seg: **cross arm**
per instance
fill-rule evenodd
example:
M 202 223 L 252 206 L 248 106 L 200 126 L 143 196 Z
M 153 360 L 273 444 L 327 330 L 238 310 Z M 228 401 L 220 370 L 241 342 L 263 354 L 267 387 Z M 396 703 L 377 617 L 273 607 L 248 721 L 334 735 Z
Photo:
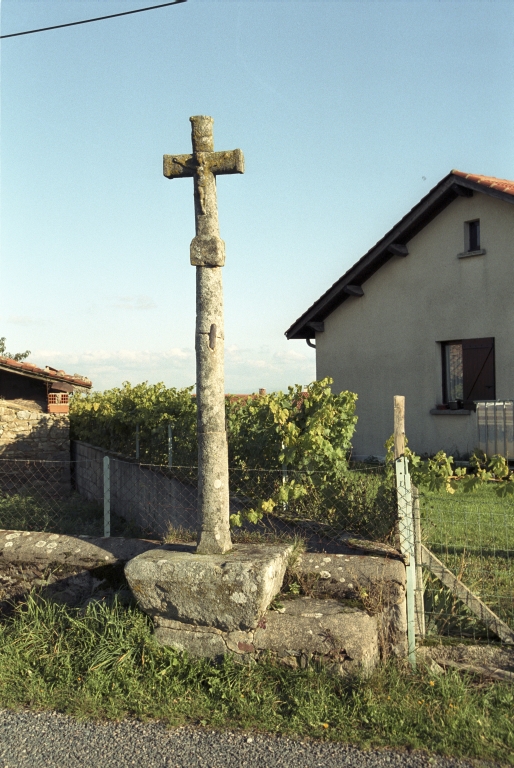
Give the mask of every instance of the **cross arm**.
M 190 154 L 186 155 L 163 155 L 163 175 L 168 178 L 190 177 L 194 176 L 197 166 L 194 156 Z
M 214 175 L 221 174 L 227 174 L 244 173 L 244 157 L 243 152 L 239 149 L 229 151 L 211 152 L 209 158 L 209 169 Z

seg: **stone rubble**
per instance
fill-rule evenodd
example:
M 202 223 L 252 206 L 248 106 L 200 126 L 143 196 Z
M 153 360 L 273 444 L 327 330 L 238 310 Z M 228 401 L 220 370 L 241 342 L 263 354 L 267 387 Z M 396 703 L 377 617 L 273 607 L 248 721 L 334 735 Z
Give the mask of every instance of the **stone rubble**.
M 15 605 L 26 600 L 29 593 L 41 598 L 73 607 L 85 608 L 91 601 L 112 603 L 115 596 L 124 603 L 132 602 L 132 596 L 123 579 L 121 574 L 116 574 L 112 568 L 106 572 L 99 569 L 92 572 L 83 568 L 58 565 L 39 567 L 35 565 L 7 562 L 0 559 L 0 617 L 11 613 Z

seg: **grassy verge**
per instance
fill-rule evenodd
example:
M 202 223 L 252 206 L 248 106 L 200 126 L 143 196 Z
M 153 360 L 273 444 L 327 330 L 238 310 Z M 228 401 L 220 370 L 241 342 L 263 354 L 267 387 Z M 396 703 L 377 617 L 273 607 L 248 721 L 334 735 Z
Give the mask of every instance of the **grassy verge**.
M 497 496 L 492 486 L 485 486 L 474 493 L 464 493 L 458 490 L 455 494 L 422 492 L 421 497 L 422 528 L 426 544 L 462 582 L 484 601 L 503 621 L 514 629 L 514 497 L 510 496 L 503 498 Z M 436 630 L 444 634 L 460 634 L 478 637 L 486 637 L 488 632 L 469 615 L 465 616 L 457 603 L 436 580 L 429 578 L 427 583 L 426 606 Z
M 430 543 L 443 547 L 464 547 L 479 550 L 493 554 L 497 552 L 510 552 L 511 560 L 514 556 L 514 496 L 499 497 L 495 491 L 495 486 L 491 484 L 483 487 L 472 493 L 465 493 L 459 490 L 454 493 L 421 491 L 421 504 L 422 516 L 427 537 Z
M 53 532 L 69 535 L 103 536 L 103 505 L 97 502 L 87 500 L 74 492 L 59 498 L 47 498 L 33 494 L 18 493 L 10 496 L 0 497 L 0 529 L 8 529 Z M 141 532 L 127 521 L 113 514 L 111 514 L 111 536 L 136 536 Z
M 483 684 L 452 672 L 437 678 L 422 670 L 414 674 L 392 663 L 366 679 L 338 680 L 324 670 L 315 667 L 295 671 L 264 662 L 242 667 L 228 659 L 218 665 L 191 659 L 154 644 L 149 619 L 133 606 L 90 604 L 84 613 L 31 598 L 0 626 L 0 706 L 13 708 L 54 709 L 80 717 L 111 718 L 159 718 L 171 725 L 192 723 L 210 727 L 255 729 L 350 742 L 362 746 L 382 746 L 426 749 L 443 754 L 495 760 L 510 765 L 514 765 L 514 687 L 499 683 Z

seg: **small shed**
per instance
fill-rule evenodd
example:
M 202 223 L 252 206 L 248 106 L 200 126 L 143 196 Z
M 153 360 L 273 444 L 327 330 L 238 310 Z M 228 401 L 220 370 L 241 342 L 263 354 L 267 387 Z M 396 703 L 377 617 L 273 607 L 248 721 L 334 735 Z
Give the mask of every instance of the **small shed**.
M 49 367 L 41 368 L 27 362 L 4 357 L 0 357 L 0 458 L 39 460 L 70 460 L 69 399 L 73 392 L 90 390 L 93 383 L 87 378 L 78 374 L 68 375 L 64 371 Z

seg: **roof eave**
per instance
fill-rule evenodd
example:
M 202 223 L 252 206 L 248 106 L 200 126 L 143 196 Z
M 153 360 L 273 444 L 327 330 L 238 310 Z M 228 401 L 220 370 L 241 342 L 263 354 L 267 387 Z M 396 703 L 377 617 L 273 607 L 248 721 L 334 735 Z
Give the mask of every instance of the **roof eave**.
M 394 255 L 387 250 L 394 243 L 405 244 L 420 231 L 444 209 L 459 196 L 457 188 L 459 187 L 486 194 L 514 204 L 514 197 L 508 193 L 483 185 L 450 172 L 379 241 L 317 300 L 302 316 L 295 321 L 285 333 L 287 339 L 308 339 L 315 338 L 315 332 L 308 327 L 309 322 L 322 321 L 350 296 L 343 291 L 347 285 L 361 285 Z
M 89 390 L 92 386 L 92 382 L 81 381 L 69 375 L 50 375 L 39 369 L 35 368 L 31 370 L 7 364 L 0 362 L 0 370 L 7 372 L 50 383 L 57 382 L 61 382 L 72 385 L 76 389 L 81 389 Z

